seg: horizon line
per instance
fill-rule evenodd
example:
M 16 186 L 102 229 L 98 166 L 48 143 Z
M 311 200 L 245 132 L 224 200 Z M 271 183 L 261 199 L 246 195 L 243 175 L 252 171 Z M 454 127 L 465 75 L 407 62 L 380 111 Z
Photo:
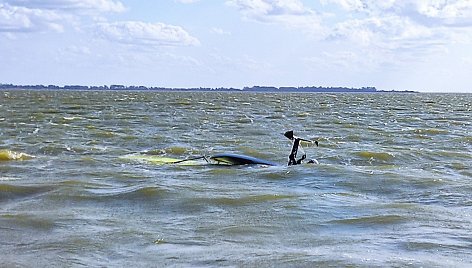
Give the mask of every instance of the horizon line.
M 253 92 L 360 92 L 364 93 L 389 92 L 398 92 L 419 93 L 419 91 L 409 90 L 379 90 L 374 86 L 355 87 L 337 86 L 282 86 L 278 87 L 274 86 L 264 86 L 254 85 L 250 87 L 246 86 L 242 88 L 232 87 L 173 87 L 151 86 L 143 86 L 114 84 L 106 85 L 73 85 L 75 84 L 59 86 L 52 84 L 46 85 L 42 84 L 30 85 L 21 85 L 0 83 L 0 89 L 33 89 L 38 90 L 42 89 L 47 90 L 61 89 L 66 90 L 128 90 L 171 91 L 230 91 Z

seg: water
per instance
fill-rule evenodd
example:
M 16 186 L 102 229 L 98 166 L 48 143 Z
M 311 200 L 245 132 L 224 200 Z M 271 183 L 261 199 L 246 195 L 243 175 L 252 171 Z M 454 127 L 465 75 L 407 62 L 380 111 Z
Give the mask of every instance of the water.
M 472 263 L 472 94 L 265 94 L 178 92 L 151 92 L 27 91 L 0 91 L 0 266 L 36 267 L 43 266 L 259 266 L 442 267 L 470 267 Z M 214 154 L 221 152 L 242 153 L 280 163 L 280 167 L 161 166 L 126 160 L 123 156 L 137 153 L 179 158 Z M 321 164 L 285 167 L 291 144 L 281 133 L 292 129 L 300 136 L 319 140 L 320 147 L 304 146 L 308 157 L 317 159 Z

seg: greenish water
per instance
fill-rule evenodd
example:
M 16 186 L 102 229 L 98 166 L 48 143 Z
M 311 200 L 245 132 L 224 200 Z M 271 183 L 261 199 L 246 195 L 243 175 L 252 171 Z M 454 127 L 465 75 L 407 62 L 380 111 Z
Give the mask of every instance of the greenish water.
M 0 267 L 75 266 L 252 266 L 447 267 L 470 267 L 472 263 L 472 94 L 264 94 L 181 92 L 152 92 L 28 91 L 0 91 Z M 217 154 L 223 152 L 246 154 L 279 163 L 279 167 L 232 167 L 156 165 L 122 159 L 126 155 L 139 153 L 178 158 Z M 300 136 L 319 140 L 320 147 L 307 146 L 303 148 L 310 158 L 316 158 L 321 164 L 285 167 L 291 143 L 281 134 L 291 128 Z

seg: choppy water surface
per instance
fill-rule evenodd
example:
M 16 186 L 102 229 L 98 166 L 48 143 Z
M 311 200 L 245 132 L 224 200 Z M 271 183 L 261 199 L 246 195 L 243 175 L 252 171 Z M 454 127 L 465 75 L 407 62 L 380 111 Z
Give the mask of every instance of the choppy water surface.
M 472 260 L 472 95 L 444 94 L 279 94 L 130 92 L 0 91 L 0 266 L 163 266 L 167 265 L 184 266 L 381 266 L 470 267 Z M 182 158 L 222 152 L 242 153 L 281 163 L 280 167 L 161 166 L 126 160 L 122 156 L 140 153 Z M 320 165 L 285 166 L 291 143 L 280 134 L 291 128 L 300 136 L 319 139 L 320 147 L 305 146 L 308 156 L 319 160 Z

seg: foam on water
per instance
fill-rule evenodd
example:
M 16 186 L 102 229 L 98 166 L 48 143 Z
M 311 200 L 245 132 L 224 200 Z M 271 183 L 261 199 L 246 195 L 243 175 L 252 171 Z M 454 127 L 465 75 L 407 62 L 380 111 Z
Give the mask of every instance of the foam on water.
M 34 158 L 34 156 L 25 153 L 12 151 L 11 150 L 1 149 L 0 152 L 0 161 L 9 161 L 22 160 L 26 160 Z

